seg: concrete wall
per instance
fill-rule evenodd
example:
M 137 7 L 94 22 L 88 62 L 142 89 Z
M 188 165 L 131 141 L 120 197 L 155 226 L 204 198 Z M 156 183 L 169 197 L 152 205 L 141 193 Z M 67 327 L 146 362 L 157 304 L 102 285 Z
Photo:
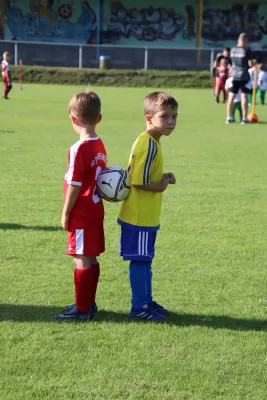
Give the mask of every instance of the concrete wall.
M 9 0 L 6 7 L 4 28 L 1 35 L 7 40 L 33 41 L 75 43 L 84 44 L 97 42 L 97 24 L 100 23 L 101 29 L 101 42 L 105 44 L 128 45 L 156 47 L 196 48 L 197 20 L 197 0 L 124 0 L 118 1 L 102 0 L 102 11 L 99 15 L 98 0 L 79 1 L 69 0 Z M 205 48 L 221 47 L 227 45 L 233 45 L 239 33 L 245 30 L 249 35 L 251 46 L 267 48 L 267 1 L 263 4 L 259 4 L 253 1 L 246 5 L 242 3 L 235 5 L 238 1 L 210 0 L 204 2 L 202 39 L 201 46 Z

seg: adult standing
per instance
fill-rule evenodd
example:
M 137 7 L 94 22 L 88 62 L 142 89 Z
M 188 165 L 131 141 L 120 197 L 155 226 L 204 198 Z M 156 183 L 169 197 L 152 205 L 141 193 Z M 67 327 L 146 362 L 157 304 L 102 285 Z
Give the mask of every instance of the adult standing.
M 241 89 L 241 102 L 242 112 L 243 116 L 242 123 L 249 123 L 247 116 L 248 112 L 248 94 L 252 91 L 246 86 L 250 80 L 249 69 L 249 62 L 254 58 L 251 49 L 247 45 L 248 38 L 246 33 L 240 33 L 238 40 L 237 45 L 231 49 L 231 53 L 230 54 L 232 62 L 232 77 L 233 79 L 232 86 L 229 91 L 229 94 L 227 106 L 227 119 L 226 123 L 232 123 L 233 121 L 231 116 L 233 110 L 234 100 L 239 90 Z

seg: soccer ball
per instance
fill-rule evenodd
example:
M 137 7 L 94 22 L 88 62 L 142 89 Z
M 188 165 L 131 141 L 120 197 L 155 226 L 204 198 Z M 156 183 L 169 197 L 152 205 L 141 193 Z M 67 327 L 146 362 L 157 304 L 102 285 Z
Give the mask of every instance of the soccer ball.
M 260 122 L 259 121 L 259 120 L 258 116 L 254 113 L 250 113 L 248 116 L 248 118 L 249 122 L 254 123 Z
M 130 189 L 129 177 L 128 172 L 119 166 L 112 165 L 107 167 L 103 170 L 101 172 L 98 177 L 96 187 L 96 191 L 98 195 L 107 201 L 111 202 L 115 202 L 122 201 L 128 196 Z

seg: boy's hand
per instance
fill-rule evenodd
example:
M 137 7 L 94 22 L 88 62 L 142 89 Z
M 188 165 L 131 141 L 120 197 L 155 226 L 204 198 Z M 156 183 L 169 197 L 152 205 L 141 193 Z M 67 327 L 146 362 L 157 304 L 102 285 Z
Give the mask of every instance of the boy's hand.
M 63 213 L 62 215 L 61 222 L 62 227 L 65 231 L 66 229 L 67 231 L 69 219 L 69 214 L 67 214 Z
M 165 190 L 167 187 L 169 183 L 169 179 L 167 175 L 168 174 L 163 174 L 163 175 L 162 179 L 160 183 L 161 185 L 162 191 L 166 191 Z
M 170 184 L 176 184 L 176 179 L 173 173 L 169 172 L 171 173 L 167 173 L 164 175 L 166 175 L 168 179 Z

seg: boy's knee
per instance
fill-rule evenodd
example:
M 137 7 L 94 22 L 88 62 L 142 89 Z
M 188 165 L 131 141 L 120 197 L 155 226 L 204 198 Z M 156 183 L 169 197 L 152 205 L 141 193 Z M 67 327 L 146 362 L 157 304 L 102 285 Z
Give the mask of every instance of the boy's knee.
M 93 265 L 97 263 L 97 259 L 95 256 L 91 256 L 75 255 L 74 258 L 74 262 L 76 269 L 91 268 L 92 266 Z

